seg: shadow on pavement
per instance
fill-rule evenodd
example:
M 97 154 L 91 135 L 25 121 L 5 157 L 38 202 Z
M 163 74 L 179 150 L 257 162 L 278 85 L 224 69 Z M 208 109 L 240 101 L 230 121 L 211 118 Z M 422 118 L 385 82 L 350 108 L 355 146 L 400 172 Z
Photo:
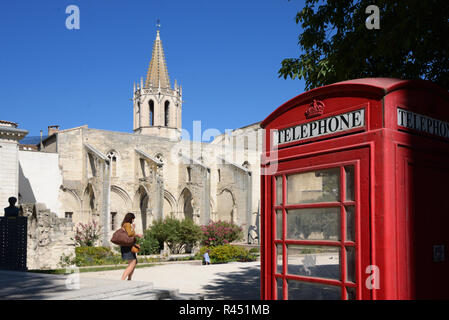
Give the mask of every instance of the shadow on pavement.
M 59 293 L 67 291 L 65 283 L 65 277 L 61 276 L 55 276 L 35 274 L 31 274 L 26 272 L 12 271 L 0 271 L 0 300 L 5 299 L 44 299 Z
M 260 300 L 260 266 L 249 266 L 237 272 L 229 273 L 218 273 L 217 275 L 221 277 L 213 282 L 214 283 L 203 287 L 205 299 L 212 300 Z

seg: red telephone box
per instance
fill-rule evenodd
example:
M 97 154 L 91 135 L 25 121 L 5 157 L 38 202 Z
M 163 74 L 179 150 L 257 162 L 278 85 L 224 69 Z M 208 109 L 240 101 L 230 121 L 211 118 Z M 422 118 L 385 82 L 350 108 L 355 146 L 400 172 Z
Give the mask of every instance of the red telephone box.
M 449 93 L 428 81 L 373 78 L 346 81 L 310 90 L 283 104 L 261 123 L 265 131 L 264 151 L 262 155 L 261 286 L 261 299 L 449 299 Z

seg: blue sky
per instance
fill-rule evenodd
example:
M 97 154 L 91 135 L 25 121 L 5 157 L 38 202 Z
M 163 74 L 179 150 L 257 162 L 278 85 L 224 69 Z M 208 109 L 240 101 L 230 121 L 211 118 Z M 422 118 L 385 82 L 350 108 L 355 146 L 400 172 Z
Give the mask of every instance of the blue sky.
M 295 15 L 303 6 L 303 0 L 230 0 L 226 1 L 208 0 L 135 0 L 131 1 L 103 0 L 31 0 L 23 1 L 1 1 L 0 11 L 0 119 L 19 123 L 19 127 L 28 130 L 30 136 L 38 136 L 41 128 L 46 135 L 48 125 L 58 125 L 65 129 L 87 124 L 91 128 L 128 132 L 132 132 L 132 85 L 146 75 L 156 33 L 156 20 L 161 19 L 161 33 L 171 84 L 176 78 L 183 87 L 183 127 L 192 133 L 192 121 L 201 120 L 202 130 L 215 128 L 223 132 L 227 129 L 238 128 L 262 120 L 282 103 L 304 91 L 304 81 L 279 78 L 277 73 L 284 58 L 300 56 L 297 41 L 300 28 L 295 22 Z M 80 8 L 80 30 L 66 29 L 66 7 L 73 4 Z

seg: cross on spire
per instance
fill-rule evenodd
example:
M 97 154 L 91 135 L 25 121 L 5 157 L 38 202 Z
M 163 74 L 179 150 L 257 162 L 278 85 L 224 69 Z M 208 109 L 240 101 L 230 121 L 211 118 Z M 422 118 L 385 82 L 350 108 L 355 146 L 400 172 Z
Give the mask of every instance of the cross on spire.
M 156 26 L 158 30 L 159 30 L 161 26 L 160 21 L 160 19 L 157 19 L 157 23 Z

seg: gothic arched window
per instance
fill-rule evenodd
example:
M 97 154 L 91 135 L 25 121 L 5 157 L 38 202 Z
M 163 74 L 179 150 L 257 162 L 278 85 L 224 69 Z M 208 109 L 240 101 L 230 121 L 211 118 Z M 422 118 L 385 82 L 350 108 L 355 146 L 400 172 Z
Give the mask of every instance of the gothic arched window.
M 154 102 L 155 101 L 151 100 L 149 102 L 149 125 L 152 126 L 154 125 Z
M 164 121 L 164 126 L 169 126 L 169 103 L 170 105 L 169 101 L 165 101 L 165 105 L 164 112 L 165 116 Z
M 111 175 L 112 177 L 116 177 L 117 175 L 117 153 L 114 151 L 110 151 L 107 155 L 110 161 L 110 165 Z

